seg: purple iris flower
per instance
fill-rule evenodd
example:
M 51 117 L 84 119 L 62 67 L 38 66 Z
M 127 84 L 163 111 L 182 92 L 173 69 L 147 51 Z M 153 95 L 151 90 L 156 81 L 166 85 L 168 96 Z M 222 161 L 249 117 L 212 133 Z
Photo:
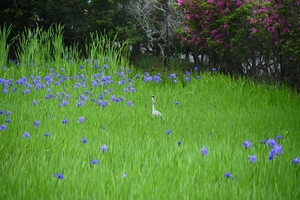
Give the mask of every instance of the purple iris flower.
M 128 106 L 132 107 L 133 106 L 132 101 L 129 100 L 126 104 Z
M 44 135 L 45 137 L 49 137 L 50 135 L 49 131 L 48 133 L 47 131 Z
M 208 149 L 205 147 L 204 147 L 200 148 L 200 150 L 198 152 L 199 155 L 201 152 L 203 152 L 203 155 L 206 156 L 208 155 Z
M 158 74 L 154 76 L 153 79 L 154 83 L 158 83 L 163 81 L 162 80 L 159 74 Z
M 33 124 L 34 124 L 35 127 L 37 127 L 42 123 L 38 120 L 35 120 Z
M 122 101 L 126 98 L 122 96 L 122 97 L 119 98 L 119 101 L 122 102 L 124 102 Z
M 246 140 L 242 145 L 244 148 L 248 148 L 246 147 L 252 148 L 252 143 L 250 141 Z
M 129 91 L 133 93 L 137 91 L 136 90 L 134 87 L 130 87 Z
M 234 179 L 234 178 L 231 173 L 227 172 L 224 174 L 225 179 L 226 178 L 230 178 Z
M 102 151 L 106 153 L 108 152 L 108 148 L 106 144 L 105 144 L 101 146 L 100 145 L 99 151 Z
M 37 104 L 36 99 L 35 101 L 34 99 L 32 103 L 35 107 Z
M 8 94 L 8 90 L 7 89 L 3 89 L 2 93 L 4 94 Z
M 70 95 L 69 94 L 65 94 L 65 98 L 68 100 L 70 97 Z
M 118 99 L 118 98 L 114 95 L 111 96 L 111 101 L 116 102 L 120 101 Z
M 0 131 L 2 131 L 6 129 L 7 129 L 7 128 L 6 124 L 4 124 L 0 126 Z
M 268 140 L 263 139 L 260 144 L 265 144 L 267 141 Z
M 90 163 L 91 165 L 95 165 L 96 164 L 100 165 L 99 161 L 97 159 L 93 159 Z
M 182 143 L 183 142 L 179 140 L 178 142 L 178 146 L 180 146 Z
M 87 101 L 88 100 L 88 96 L 87 98 L 86 96 L 82 94 L 81 96 L 80 94 L 80 99 L 83 101 Z
M 81 123 L 85 121 L 85 118 L 83 117 L 79 117 L 77 121 L 79 123 Z
M 6 117 L 7 117 L 11 114 L 13 113 L 11 111 L 7 111 L 6 113 Z
M 30 135 L 28 132 L 26 132 L 23 134 L 23 138 L 27 138 L 31 136 Z
M 101 101 L 103 100 L 99 100 L 98 102 L 100 106 L 104 107 L 105 108 L 107 106 L 108 102 L 107 100 Z
M 273 160 L 273 158 L 277 155 L 281 155 L 282 153 L 282 148 L 279 144 L 275 144 L 277 145 L 273 145 L 275 146 L 270 150 L 269 155 L 269 159 L 267 160 Z
M 86 144 L 87 143 L 87 139 L 86 138 L 82 138 L 81 141 Z
M 272 146 L 272 147 L 276 145 L 277 144 L 275 140 L 273 139 L 268 139 L 267 144 L 267 146 Z
M 64 179 L 64 176 L 60 173 L 56 174 L 54 174 L 54 177 L 57 177 L 59 179 Z
M 285 138 L 281 135 L 277 135 L 279 136 L 276 136 L 276 140 L 284 139 Z
M 186 77 L 183 79 L 187 82 L 190 82 L 191 80 L 191 78 L 190 77 Z
M 70 123 L 68 119 L 64 119 L 62 122 L 62 124 Z
M 47 94 L 46 97 L 46 99 L 50 99 L 54 97 L 53 96 L 52 94 Z
M 248 162 L 249 160 L 250 162 L 254 163 L 258 160 L 257 159 L 255 155 L 251 156 L 249 154 L 248 158 Z
M 76 103 L 76 107 L 80 107 L 83 106 L 84 102 L 85 101 L 80 101 Z
M 292 165 L 296 163 L 300 164 L 300 160 L 297 156 L 296 158 L 292 160 Z
M 174 78 L 175 80 L 176 78 L 176 74 L 169 74 L 168 77 L 170 79 Z

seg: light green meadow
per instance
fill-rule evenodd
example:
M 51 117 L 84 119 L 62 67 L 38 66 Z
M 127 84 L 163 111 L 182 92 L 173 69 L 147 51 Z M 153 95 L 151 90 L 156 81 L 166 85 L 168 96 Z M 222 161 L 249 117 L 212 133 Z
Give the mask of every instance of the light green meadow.
M 300 156 L 300 107 L 299 96 L 283 86 L 269 86 L 256 84 L 243 78 L 233 80 L 216 72 L 200 73 L 200 79 L 196 78 L 197 73 L 191 72 L 191 80 L 185 83 L 184 74 L 177 74 L 177 83 L 173 83 L 166 73 L 161 75 L 162 82 L 143 82 L 144 73 L 136 71 L 126 66 L 126 58 L 120 62 L 112 58 L 119 56 L 117 48 L 100 53 L 95 44 L 90 47 L 96 51 L 97 56 L 87 62 L 83 60 L 72 62 L 65 56 L 42 65 L 43 59 L 35 61 L 40 63 L 39 67 L 35 66 L 25 69 L 25 65 L 17 67 L 9 62 L 0 74 L 3 82 L 0 86 L 0 125 L 5 124 L 5 129 L 0 131 L 0 199 L 146 199 L 300 199 L 300 163 L 292 164 L 292 160 Z M 260 143 L 264 139 L 274 139 L 282 148 L 282 154 L 268 160 L 271 147 Z M 109 75 L 114 83 L 103 86 L 92 86 L 93 75 L 101 71 L 103 77 Z M 51 84 L 37 90 L 33 82 L 40 76 L 42 85 L 46 83 L 45 77 L 51 75 L 53 79 Z M 151 95 L 155 95 L 156 101 L 155 109 L 161 112 L 165 118 L 151 116 L 152 108 Z M 22 95 L 29 85 L 17 85 L 16 81 L 24 76 L 31 85 L 30 92 Z M 103 99 L 108 101 L 106 108 L 95 103 L 103 92 L 107 92 Z M 125 66 L 124 73 L 125 85 L 117 84 L 123 78 L 115 72 L 121 73 L 120 66 Z M 75 106 L 80 100 L 80 95 L 85 95 L 88 99 L 80 107 Z M 82 83 L 81 74 L 85 75 L 85 87 L 74 88 L 77 83 Z M 112 102 L 111 96 L 124 97 L 123 102 Z M 136 92 L 123 92 L 131 82 Z M 247 140 L 252 143 L 253 148 L 245 148 L 241 145 Z M 9 78 L 13 79 L 6 95 L 3 91 L 8 82 Z M 248 162 L 248 156 L 257 156 L 257 163 Z M 54 84 L 60 80 L 58 74 L 67 78 L 58 85 Z M 209 150 L 206 157 L 199 149 L 205 147 Z M 105 143 L 108 148 L 108 152 L 98 150 Z M 226 172 L 232 173 L 233 178 L 223 177 Z M 97 159 L 99 164 L 91 164 L 92 159 Z M 100 67 L 96 68 L 92 60 L 96 60 Z M 54 98 L 46 99 L 46 94 L 52 94 Z M 33 126 L 35 120 L 40 121 L 38 127 Z M 84 117 L 85 121 L 78 123 L 79 117 Z M 25 132 L 29 133 L 31 137 L 23 138 Z M 68 119 L 70 123 L 62 124 L 63 119 Z M 64 178 L 60 179 L 54 174 L 62 174 Z M 285 138 L 276 140 L 278 134 Z M 62 105 L 63 100 L 67 101 L 69 105 Z M 126 105 L 128 101 L 132 101 L 132 106 Z M 87 143 L 82 142 L 82 138 L 87 138 Z M 69 94 L 70 98 L 66 99 L 64 94 Z M 152 77 L 158 73 L 149 73 Z M 99 41 L 103 36 L 97 36 Z M 6 123 L 7 118 L 12 122 Z M 167 134 L 168 129 L 173 132 Z M 43 136 L 48 132 L 50 136 Z M 102 69 L 105 64 L 108 68 Z M 140 77 L 134 78 L 137 73 Z M 81 71 L 79 65 L 84 67 Z M 8 111 L 12 112 L 6 117 Z

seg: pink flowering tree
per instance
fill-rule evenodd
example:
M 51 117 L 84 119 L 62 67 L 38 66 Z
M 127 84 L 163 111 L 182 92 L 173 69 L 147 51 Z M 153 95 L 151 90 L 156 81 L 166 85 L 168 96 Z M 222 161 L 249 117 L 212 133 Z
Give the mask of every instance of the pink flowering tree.
M 183 42 L 187 43 L 195 49 L 208 55 L 214 64 L 214 67 L 221 62 L 228 64 L 228 66 L 240 66 L 228 70 L 232 71 L 232 69 L 237 70 L 241 72 L 243 62 L 247 56 L 251 54 L 251 49 L 245 47 L 254 44 L 250 41 L 255 39 L 250 37 L 252 33 L 251 25 L 247 19 L 252 10 L 252 3 L 243 3 L 242 1 L 218 0 L 178 0 L 177 7 L 183 11 L 184 16 L 184 20 L 181 32 L 182 33 L 179 37 Z
M 183 42 L 200 53 L 203 52 L 209 56 L 211 63 L 230 66 L 228 70 L 251 75 L 260 73 L 285 75 L 289 70 L 283 71 L 288 67 L 295 68 L 295 63 L 299 63 L 300 55 L 300 21 L 299 16 L 300 4 L 300 0 L 266 0 L 262 1 L 256 0 L 178 0 L 176 7 L 182 11 L 184 20 L 178 37 Z
M 253 11 L 253 15 L 249 19 L 250 23 L 257 32 L 258 36 L 265 35 L 262 42 L 269 41 L 268 46 L 269 47 L 268 52 L 271 59 L 267 60 L 266 64 L 273 64 L 274 62 L 278 65 L 275 68 L 272 66 L 273 71 L 278 71 L 281 79 L 285 79 L 291 83 L 300 81 L 300 72 L 299 74 L 300 67 L 299 62 L 300 64 L 300 0 L 268 0 L 261 4 L 254 4 Z

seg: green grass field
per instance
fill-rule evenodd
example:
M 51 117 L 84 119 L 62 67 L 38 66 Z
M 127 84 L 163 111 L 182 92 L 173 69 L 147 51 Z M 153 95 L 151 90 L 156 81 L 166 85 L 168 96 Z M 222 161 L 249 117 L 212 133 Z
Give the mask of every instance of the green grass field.
M 193 72 L 189 75 L 178 73 L 176 78 L 168 78 L 168 74 L 148 74 L 120 68 L 110 58 L 106 59 L 100 55 L 97 64 L 85 61 L 66 65 L 64 59 L 42 70 L 23 71 L 12 64 L 0 73 L 0 199 L 195 199 L 300 199 L 300 161 L 294 159 L 300 156 L 300 109 L 299 96 L 283 86 L 278 87 L 255 84 L 243 78 L 233 80 L 216 72 L 200 73 Z M 155 95 L 156 101 L 155 108 L 163 114 L 164 118 L 151 116 L 151 95 Z M 247 156 L 255 156 L 257 162 L 253 162 Z M 232 177 L 225 177 L 225 173 L 230 173 Z M 261 140 L 266 140 L 266 144 L 261 144 Z M 208 152 L 200 151 L 205 147 Z

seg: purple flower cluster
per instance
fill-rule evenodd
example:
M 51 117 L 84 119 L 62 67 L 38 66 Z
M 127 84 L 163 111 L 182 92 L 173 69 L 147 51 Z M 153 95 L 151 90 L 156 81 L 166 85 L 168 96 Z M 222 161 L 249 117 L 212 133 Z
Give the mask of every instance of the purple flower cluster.
M 177 79 L 175 78 L 177 78 L 176 74 L 169 74 L 168 77 L 168 79 L 172 80 L 173 83 L 177 83 Z
M 272 160 L 277 156 L 282 154 L 283 150 L 282 151 L 282 146 L 278 143 L 275 141 L 277 140 L 278 141 L 283 139 L 285 138 L 281 135 L 277 135 L 279 136 L 276 136 L 276 140 L 275 139 L 271 138 L 267 139 L 268 140 L 264 139 L 261 142 L 261 144 L 265 144 L 267 147 L 271 147 L 273 148 L 269 151 L 269 155 L 268 160 Z
M 282 135 L 277 135 L 279 136 L 276 136 L 276 140 L 272 139 L 274 138 L 264 139 L 260 142 L 260 144 L 264 144 L 268 147 L 272 147 L 269 152 L 269 155 L 268 160 L 272 160 L 276 157 L 283 154 L 282 146 L 278 143 L 275 141 L 277 140 L 278 141 L 284 138 Z M 252 143 L 249 141 L 247 140 L 241 145 L 245 148 L 250 147 L 248 148 L 252 148 Z M 250 162 L 255 163 L 257 160 L 256 156 L 250 156 L 249 154 L 248 159 L 248 161 L 252 161 Z
M 184 80 L 186 82 L 190 82 L 191 80 L 191 74 L 188 70 L 187 72 L 186 70 Z
M 134 88 L 132 83 L 129 83 L 127 87 L 124 88 L 124 92 L 126 93 L 130 92 L 128 93 L 132 93 L 136 92 L 136 89 Z
M 275 156 L 283 154 L 282 153 L 282 149 L 281 145 L 277 144 L 275 144 L 271 150 L 269 152 L 269 160 L 272 160 Z
M 5 124 L 0 125 L 0 131 L 2 131 L 6 130 L 8 126 L 6 125 L 11 122 L 11 120 L 9 116 L 13 113 L 10 111 L 6 111 L 6 113 L 4 110 L 0 110 L 0 115 L 3 115 L 5 113 Z

